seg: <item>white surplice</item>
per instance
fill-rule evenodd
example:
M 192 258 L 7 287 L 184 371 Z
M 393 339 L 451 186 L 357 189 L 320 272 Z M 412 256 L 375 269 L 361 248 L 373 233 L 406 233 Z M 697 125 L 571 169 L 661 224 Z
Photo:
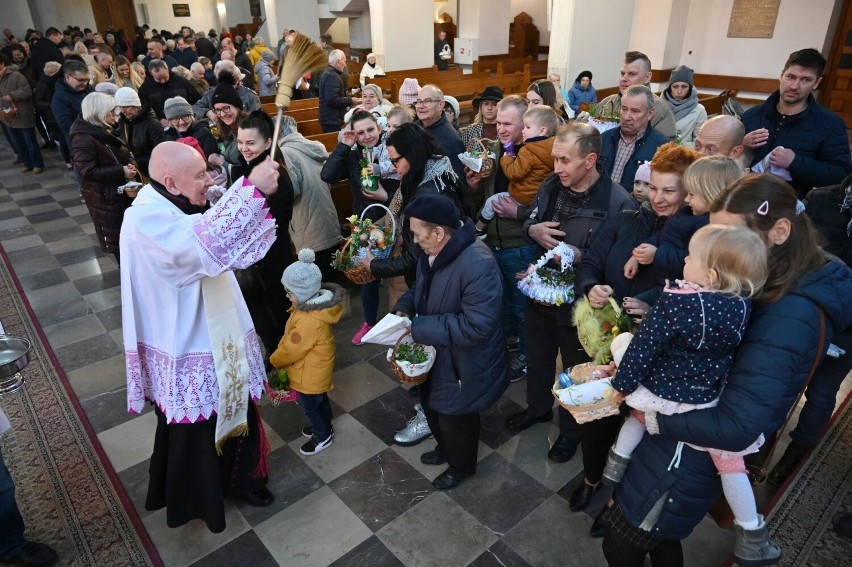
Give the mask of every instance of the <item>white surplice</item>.
M 241 335 L 245 343 L 249 374 L 239 378 L 255 401 L 262 393 L 265 376 L 260 344 L 237 282 L 231 270 L 245 268 L 263 258 L 275 239 L 275 221 L 268 214 L 264 198 L 241 177 L 206 213 L 187 215 L 149 185 L 143 188 L 125 214 L 120 239 L 123 338 L 126 358 L 128 410 L 135 413 L 141 412 L 147 399 L 154 401 L 165 415 L 168 423 L 191 423 L 207 419 L 219 411 L 220 393 L 205 310 L 217 307 L 205 306 L 201 280 L 225 274 L 235 300 L 238 328 L 229 332 Z

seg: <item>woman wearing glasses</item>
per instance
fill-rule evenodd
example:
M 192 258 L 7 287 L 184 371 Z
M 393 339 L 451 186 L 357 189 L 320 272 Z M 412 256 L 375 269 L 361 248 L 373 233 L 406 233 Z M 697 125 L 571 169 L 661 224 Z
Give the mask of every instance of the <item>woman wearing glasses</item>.
M 148 163 L 154 147 L 161 142 L 167 139 L 160 123 L 151 109 L 143 106 L 137 93 L 132 87 L 122 87 L 115 93 L 115 101 L 120 114 L 116 128 L 116 133 L 128 146 L 143 176 L 148 176 Z
M 216 122 L 213 127 L 215 130 L 214 134 L 217 140 L 217 151 L 211 155 L 208 154 L 208 161 L 215 166 L 223 167 L 228 174 L 228 185 L 233 181 L 230 171 L 232 165 L 240 164 L 240 154 L 237 142 L 237 134 L 239 122 L 249 114 L 244 111 L 243 103 L 233 83 L 233 78 L 227 74 L 222 74 L 219 80 L 219 84 L 213 92 L 211 100 L 211 105 L 216 118 Z
M 165 140 L 176 141 L 180 138 L 187 137 L 192 137 L 197 140 L 206 157 L 218 152 L 216 140 L 209 130 L 209 125 L 206 120 L 196 121 L 192 108 L 183 97 L 175 97 L 167 100 L 164 106 L 165 116 L 169 123 L 169 127 L 164 132 Z

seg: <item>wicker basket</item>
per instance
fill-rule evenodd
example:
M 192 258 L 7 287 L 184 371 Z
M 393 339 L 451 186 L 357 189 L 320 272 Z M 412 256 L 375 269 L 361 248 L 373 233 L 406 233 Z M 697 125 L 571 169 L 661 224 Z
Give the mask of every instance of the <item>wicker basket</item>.
M 559 405 L 571 413 L 575 419 L 580 424 L 618 414 L 620 410 L 621 400 L 615 397 L 596 403 L 577 406 L 563 403 L 556 391 L 562 389 L 557 378 L 552 388 L 552 393 Z M 586 372 L 586 370 L 590 370 L 596 366 L 593 362 L 589 362 L 574 366 L 571 370 L 571 374 L 577 374 L 578 369 L 583 370 L 582 378 L 575 378 L 575 384 L 583 384 L 598 379 L 590 376 L 591 372 Z
M 487 147 L 485 144 L 486 139 L 479 139 L 477 141 L 481 153 L 480 157 L 482 160 L 482 165 L 478 173 L 483 178 L 489 177 L 494 171 L 494 161 L 488 157 L 489 152 Z
M 410 335 L 410 330 L 402 334 L 396 342 L 391 351 L 390 364 L 393 374 L 402 385 L 407 386 L 415 386 L 421 384 L 426 381 L 431 371 L 429 371 L 417 376 L 408 376 L 396 362 L 396 350 L 406 336 Z
M 347 279 L 358 285 L 362 285 L 374 281 L 375 277 L 370 270 L 370 269 L 359 264 L 353 266 L 342 270 Z M 351 244 L 351 237 L 343 240 L 341 247 L 341 251 L 345 251 Z
M 382 249 L 371 247 L 371 251 L 374 257 L 378 259 L 384 259 L 389 258 L 393 250 L 393 244 L 396 238 L 396 219 L 390 209 L 379 203 L 374 203 L 365 207 L 360 216 L 362 221 L 366 212 L 366 211 L 374 207 L 378 207 L 386 211 L 386 218 L 390 218 L 392 225 L 392 233 L 386 247 Z

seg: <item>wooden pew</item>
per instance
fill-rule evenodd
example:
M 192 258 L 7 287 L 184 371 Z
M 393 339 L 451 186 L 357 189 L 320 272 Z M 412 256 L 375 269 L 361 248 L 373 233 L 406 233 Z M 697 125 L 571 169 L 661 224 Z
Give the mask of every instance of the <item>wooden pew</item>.
M 442 82 L 460 79 L 465 76 L 459 66 L 453 69 L 445 71 L 425 71 L 418 73 L 405 73 L 397 75 L 389 75 L 385 77 L 379 77 L 367 79 L 367 83 L 375 84 L 381 88 L 386 98 L 392 102 L 397 102 L 399 89 L 402 85 L 405 78 L 416 78 L 420 86 L 431 83 L 440 85 Z
M 318 107 L 313 108 L 299 109 L 286 109 L 283 114 L 293 117 L 296 122 L 299 122 L 307 120 L 318 120 Z M 269 115 L 274 117 L 277 113 L 277 108 L 274 103 L 262 103 L 262 109 Z
M 351 213 L 352 207 L 352 192 L 347 179 L 330 185 L 330 192 L 337 211 L 340 222 L 344 224 L 345 218 Z M 338 146 L 338 132 L 333 132 L 306 136 L 307 139 L 322 142 L 329 154 Z
M 308 136 L 315 135 L 323 133 L 322 128 L 319 123 L 318 119 L 301 121 L 296 123 L 298 131 L 304 136 Z
M 523 73 L 519 72 L 500 76 L 490 76 L 486 74 L 479 74 L 475 77 L 468 75 L 461 79 L 456 81 L 446 82 L 439 85 L 445 94 L 456 97 L 460 102 L 465 101 L 472 101 L 476 93 L 481 93 L 489 86 L 496 86 L 500 87 L 505 95 L 523 93 L 528 85 L 523 83 Z
M 299 99 L 291 101 L 288 110 L 298 110 L 310 108 L 318 108 L 319 104 L 319 98 L 310 98 L 308 99 Z M 275 99 L 275 95 L 269 95 L 260 97 L 261 104 L 272 104 L 274 107 Z
M 473 61 L 473 72 L 483 72 L 487 70 L 496 70 L 498 63 L 505 61 L 521 61 L 522 63 L 532 62 L 532 56 L 517 58 L 512 57 L 509 53 L 505 54 L 487 55 L 481 55 L 478 59 Z

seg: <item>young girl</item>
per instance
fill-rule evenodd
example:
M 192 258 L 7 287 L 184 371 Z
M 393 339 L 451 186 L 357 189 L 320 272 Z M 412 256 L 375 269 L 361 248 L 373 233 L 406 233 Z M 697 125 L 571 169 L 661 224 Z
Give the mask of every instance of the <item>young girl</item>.
M 725 188 L 744 175 L 743 169 L 732 159 L 726 156 L 707 156 L 694 161 L 685 171 L 682 178 L 682 184 L 687 193 L 685 203 L 689 206 L 671 217 L 661 231 L 646 242 L 635 248 L 632 256 L 625 265 L 625 274 L 632 269 L 638 269 L 639 264 L 647 265 L 653 264 L 660 286 L 668 279 L 672 280 L 681 278 L 689 240 L 698 229 L 707 224 L 710 204 Z
M 670 415 L 715 405 L 751 314 L 751 299 L 759 293 L 767 278 L 767 251 L 756 232 L 741 227 L 710 225 L 698 230 L 691 239 L 684 269 L 684 280 L 666 287 L 661 298 L 640 327 L 637 335 L 630 343 L 612 380 L 612 387 L 626 396 L 626 401 L 633 409 L 610 452 L 603 476 L 607 484 L 619 484 L 632 453 L 645 433 L 644 412 L 654 412 Z M 747 537 L 761 526 L 742 455 L 757 451 L 764 441 L 762 435 L 752 446 L 738 453 L 698 447 L 692 448 L 708 451 L 721 476 L 724 492 L 739 526 L 738 537 Z M 670 466 L 678 467 L 680 446 Z
M 292 304 L 284 334 L 269 361 L 277 369 L 286 368 L 290 388 L 298 393 L 299 402 L 311 425 L 302 429 L 302 435 L 309 439 L 299 450 L 303 455 L 313 455 L 329 447 L 333 442 L 332 410 L 327 393 L 333 386 L 332 381 L 335 359 L 335 348 L 333 326 L 340 320 L 342 313 L 342 303 L 345 293 L 342 287 L 336 284 L 322 283 L 320 270 L 314 263 L 315 255 L 311 249 L 302 249 L 299 253 L 299 260 L 286 268 L 281 281 Z

